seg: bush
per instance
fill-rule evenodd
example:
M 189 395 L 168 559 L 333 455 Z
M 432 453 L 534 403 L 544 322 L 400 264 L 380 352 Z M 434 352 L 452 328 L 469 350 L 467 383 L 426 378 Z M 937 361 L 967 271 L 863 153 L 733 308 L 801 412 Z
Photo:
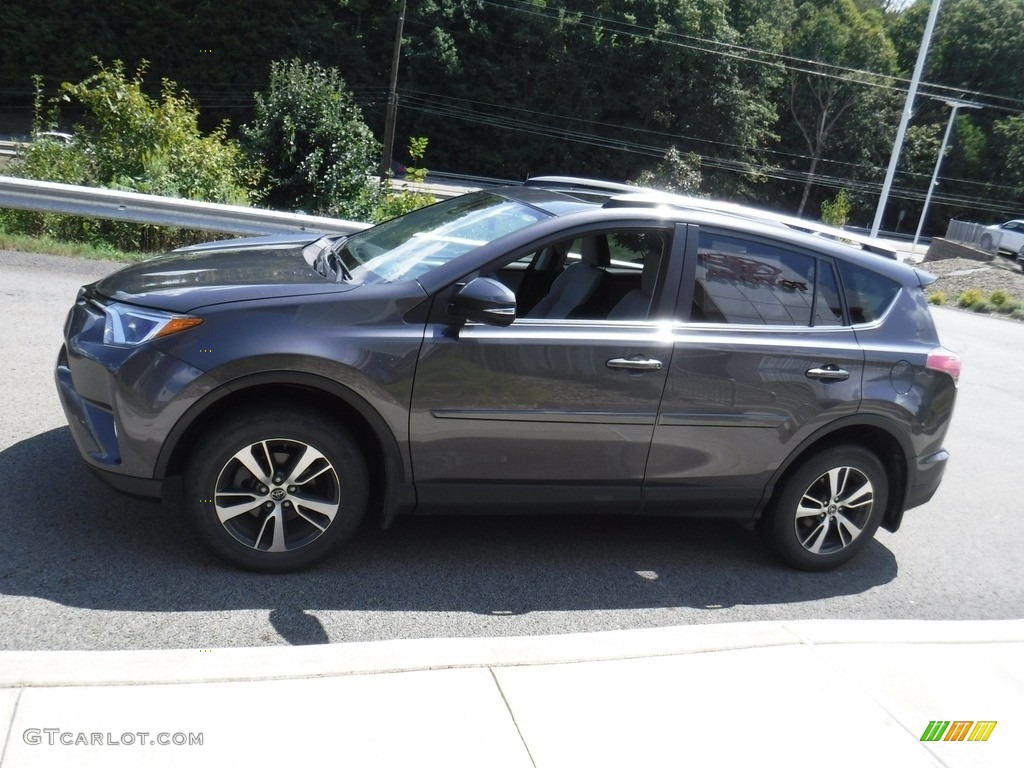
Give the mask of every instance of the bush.
M 87 109 L 84 133 L 80 133 L 83 147 L 96 178 L 105 186 L 152 194 L 222 203 L 244 204 L 249 202 L 243 153 L 237 145 L 227 139 L 227 124 L 222 124 L 207 136 L 198 129 L 199 108 L 186 92 L 179 92 L 176 83 L 163 79 L 159 102 L 143 92 L 144 61 L 130 80 L 126 77 L 122 63 L 117 61 L 108 69 L 97 60 L 100 71 L 79 84 L 62 84 L 62 90 Z
M 985 303 L 985 298 L 983 292 L 978 289 L 968 289 L 960 294 L 957 300 L 958 307 L 963 308 L 972 308 L 977 305 Z
M 372 214 L 372 222 L 380 223 L 434 203 L 436 200 L 430 195 L 421 192 L 389 190 L 381 197 Z
M 79 103 L 85 110 L 84 120 L 72 128 L 72 141 L 65 143 L 45 135 L 59 125 L 59 103 L 54 100 L 44 118 L 41 80 L 36 78 L 36 110 L 31 141 L 25 146 L 13 169 L 14 174 L 31 179 L 110 188 L 221 203 L 245 204 L 249 202 L 248 182 L 250 177 L 242 150 L 226 138 L 226 123 L 205 136 L 198 129 L 198 108 L 189 96 L 168 79 L 162 82 L 160 100 L 149 97 L 143 90 L 144 61 L 130 80 L 121 61 L 115 61 L 109 68 L 94 58 L 99 71 L 77 84 L 61 84 L 62 98 Z M 40 213 L 1 211 L 3 225 L 8 232 L 80 241 L 130 251 L 164 250 L 180 243 L 206 238 L 205 234 L 153 226 Z
M 990 293 L 989 302 L 996 307 L 999 307 L 1004 305 L 1011 300 L 1007 291 L 997 290 Z
M 272 63 L 268 90 L 255 95 L 254 120 L 242 128 L 246 150 L 259 168 L 262 200 L 271 207 L 360 220 L 369 219 L 384 193 L 373 177 L 380 149 L 339 72 L 296 60 Z
M 407 190 L 397 191 L 389 187 L 385 189 L 381 198 L 373 213 L 373 223 L 380 223 L 436 202 L 434 197 L 426 193 Z M 425 156 L 428 139 L 424 137 L 414 137 L 409 139 L 408 152 L 410 159 L 405 175 L 407 181 L 414 183 L 425 183 L 427 176 L 427 169 L 420 164 Z
M 848 222 L 851 208 L 851 202 L 848 194 L 845 189 L 841 189 L 833 199 L 823 201 L 821 205 L 821 219 L 823 223 L 836 227 L 841 228 Z
M 928 295 L 927 300 L 929 304 L 939 306 L 944 305 L 947 299 L 946 294 L 941 291 L 934 291 Z

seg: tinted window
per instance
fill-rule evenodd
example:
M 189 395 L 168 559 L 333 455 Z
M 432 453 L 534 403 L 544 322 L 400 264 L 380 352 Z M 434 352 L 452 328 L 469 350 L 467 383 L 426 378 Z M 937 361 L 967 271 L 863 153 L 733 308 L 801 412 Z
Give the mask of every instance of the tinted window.
M 814 303 L 814 315 L 812 319 L 814 326 L 830 326 L 843 324 L 843 312 L 840 292 L 833 265 L 827 261 L 819 260 L 817 285 Z
M 872 322 L 882 316 L 894 299 L 900 288 L 899 284 L 887 278 L 862 267 L 845 262 L 839 262 L 839 268 L 851 320 L 855 324 Z
M 520 316 L 535 319 L 583 319 L 641 320 L 647 318 L 657 287 L 657 276 L 669 242 L 666 232 L 649 230 L 618 230 L 607 232 L 588 233 L 573 239 L 551 243 L 507 265 L 500 273 L 500 279 L 516 292 Z
M 832 275 L 834 298 L 823 297 L 816 305 L 814 300 L 817 259 L 761 242 L 701 231 L 699 242 L 691 320 L 702 322 L 766 325 L 812 325 L 812 318 L 815 323 L 834 324 L 841 319 L 835 282 Z

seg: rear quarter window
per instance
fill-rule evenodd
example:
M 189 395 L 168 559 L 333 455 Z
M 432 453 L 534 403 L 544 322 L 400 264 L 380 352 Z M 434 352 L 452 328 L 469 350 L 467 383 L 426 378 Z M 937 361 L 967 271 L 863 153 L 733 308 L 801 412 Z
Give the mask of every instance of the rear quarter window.
M 855 324 L 871 323 L 881 317 L 888 309 L 900 290 L 900 284 L 884 276 L 863 267 L 844 261 L 839 261 L 839 268 L 851 322 Z

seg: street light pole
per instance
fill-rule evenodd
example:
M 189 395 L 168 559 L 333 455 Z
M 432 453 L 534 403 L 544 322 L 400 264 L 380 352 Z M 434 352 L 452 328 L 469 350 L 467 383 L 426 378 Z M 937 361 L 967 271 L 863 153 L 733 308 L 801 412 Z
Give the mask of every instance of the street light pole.
M 897 133 L 871 231 L 871 237 L 877 237 L 884 214 L 909 121 L 912 115 L 914 102 L 940 6 L 942 0 L 933 0 L 914 71 L 910 83 L 908 92 Z
M 389 176 L 393 154 L 394 135 L 397 111 L 397 83 L 406 8 L 406 0 L 401 0 L 399 15 L 396 32 L 393 54 L 383 146 L 383 152 L 379 172 L 381 184 L 386 183 Z
M 913 241 L 913 246 L 917 246 L 927 215 L 934 189 L 937 183 L 938 177 L 955 121 L 958 109 L 963 108 L 979 109 L 980 105 L 967 102 L 949 101 L 944 102 L 952 108 L 946 130 L 942 141 L 932 177 L 926 195 L 922 212 Z

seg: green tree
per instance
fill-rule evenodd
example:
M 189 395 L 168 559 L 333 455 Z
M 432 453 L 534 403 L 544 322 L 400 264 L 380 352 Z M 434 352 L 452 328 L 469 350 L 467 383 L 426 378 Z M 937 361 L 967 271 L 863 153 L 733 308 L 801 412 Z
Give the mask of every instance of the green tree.
M 960 111 L 951 147 L 942 169 L 943 184 L 938 191 L 947 193 L 934 201 L 930 216 L 940 227 L 950 218 L 997 220 L 1012 216 L 1024 208 L 1024 191 L 1012 182 L 1013 168 L 1008 156 L 1013 153 L 1013 142 L 1006 131 L 1024 98 L 1024 11 L 1022 0 L 944 0 L 934 30 L 921 92 L 933 95 L 918 97 L 914 123 L 932 126 L 940 136 L 950 116 L 945 99 L 980 102 L 983 109 Z M 908 73 L 916 57 L 930 8 L 927 0 L 918 0 L 900 13 L 890 15 L 891 36 L 897 46 L 901 68 Z M 910 207 L 919 208 L 936 158 L 933 153 L 927 175 L 923 172 L 912 185 Z
M 164 77 L 175 81 L 203 105 L 201 125 L 208 129 L 227 117 L 237 126 L 250 118 L 252 92 L 267 79 L 271 61 L 295 56 L 367 74 L 367 78 L 376 76 L 371 63 L 378 49 L 363 43 L 363 30 L 346 24 L 346 11 L 325 0 L 211 0 L 2 0 L 0 18 L 0 120 L 4 107 L 11 107 L 11 116 L 27 115 L 31 99 L 31 74 L 43 75 L 52 95 L 60 81 L 77 81 L 92 73 L 91 58 L 136 62 L 143 59 L 150 61 L 147 76 L 155 96 Z M 13 123 L 3 131 L 27 132 Z
M 272 63 L 267 91 L 255 94 L 255 118 L 243 128 L 246 149 L 261 168 L 264 202 L 272 207 L 356 219 L 369 218 L 380 195 L 379 185 L 371 179 L 380 148 L 338 70 L 293 60 Z
M 700 157 L 694 153 L 690 153 L 683 157 L 674 146 L 668 149 L 664 157 L 654 170 L 643 170 L 632 183 L 642 187 L 649 187 L 679 194 L 699 195 L 702 178 Z
M 892 111 L 892 99 L 882 87 L 888 84 L 896 66 L 896 52 L 883 26 L 881 14 L 873 9 L 863 13 L 852 0 L 803 0 L 797 7 L 797 22 L 786 53 L 805 63 L 791 75 L 787 98 L 790 117 L 787 133 L 790 146 L 806 154 L 806 177 L 797 211 L 799 216 L 805 210 L 821 164 L 831 150 L 842 149 L 841 156 L 856 162 L 873 153 L 867 142 L 875 132 L 869 129 Z M 848 166 L 834 174 L 841 177 L 853 175 L 852 169 Z
M 996 176 L 996 180 L 1010 189 L 1012 194 L 1018 199 L 1024 200 L 1024 116 L 1018 115 L 996 121 L 994 127 L 994 138 L 995 150 L 1005 159 L 1000 173 Z
M 513 0 L 499 4 L 467 0 L 436 0 L 410 5 L 406 28 L 411 31 L 400 77 L 399 132 L 431 135 L 433 166 L 512 178 L 551 172 L 591 174 L 607 178 L 631 178 L 672 146 L 701 156 L 705 185 L 712 193 L 744 194 L 761 181 L 778 116 L 774 100 L 779 71 L 751 63 L 743 50 L 744 44 L 780 51 L 790 0 L 764 0 L 761 20 L 754 0 L 656 0 L 576 2 L 571 0 Z

